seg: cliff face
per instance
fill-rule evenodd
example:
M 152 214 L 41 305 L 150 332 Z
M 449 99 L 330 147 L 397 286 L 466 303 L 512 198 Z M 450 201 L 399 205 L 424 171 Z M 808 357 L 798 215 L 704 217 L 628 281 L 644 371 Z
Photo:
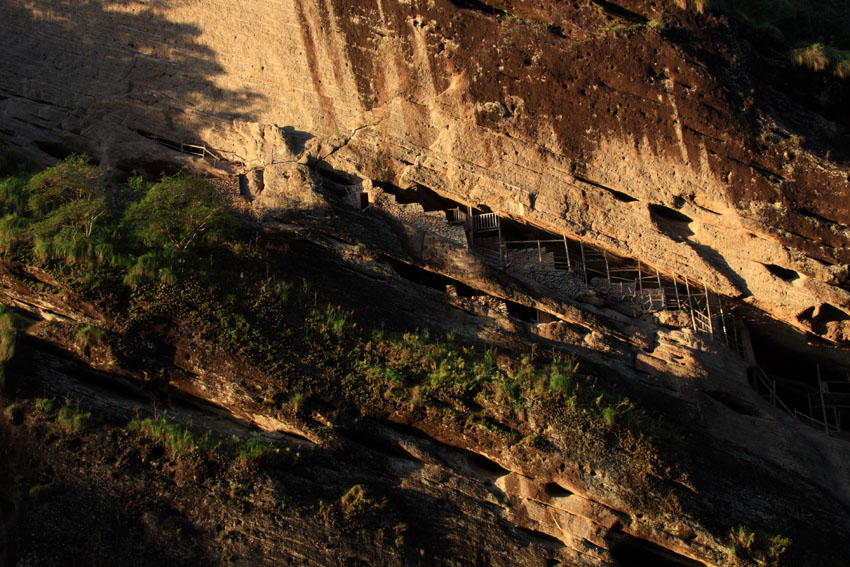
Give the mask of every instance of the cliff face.
M 82 150 L 117 170 L 158 173 L 183 161 L 217 175 L 234 174 L 255 210 L 282 221 L 251 241 L 267 240 L 270 259 L 233 267 L 228 292 L 244 290 L 243 272 L 311 285 L 376 327 L 420 328 L 509 351 L 581 359 L 582 369 L 630 396 L 666 427 L 658 444 L 681 460 L 660 471 L 640 450 L 642 438 L 611 451 L 559 426 L 562 408 L 530 396 L 522 413 L 501 395 L 429 400 L 420 383 L 403 399 L 392 379 L 340 390 L 360 372 L 332 373 L 321 362 L 326 353 L 291 339 L 307 326 L 319 293 L 304 298 L 303 317 L 281 316 L 291 329 L 274 349 L 292 368 L 248 363 L 218 329 L 203 341 L 183 312 L 124 329 L 104 305 L 91 304 L 43 270 L 2 262 L 0 300 L 23 316 L 22 353 L 10 368 L 11 384 L 21 384 L 23 417 L 0 416 L 0 435 L 18 439 L 22 462 L 33 451 L 57 473 L 32 472 L 27 481 L 57 476 L 54 494 L 21 520 L 21 534 L 52 525 L 72 543 L 82 528 L 52 520 L 84 504 L 98 513 L 126 500 L 134 506 L 118 512 L 113 547 L 63 545 L 22 540 L 34 561 L 47 555 L 91 563 L 92 553 L 117 557 L 141 551 L 190 565 L 216 555 L 246 564 L 291 562 L 375 564 L 718 565 L 734 561 L 728 530 L 739 523 L 766 527 L 795 539 L 791 560 L 800 565 L 831 564 L 846 533 L 850 486 L 846 443 L 800 424 L 767 403 L 747 384 L 752 355 L 729 339 L 714 344 L 684 308 L 653 314 L 555 269 L 554 251 L 523 249 L 531 264 L 549 254 L 560 285 L 585 284 L 566 293 L 527 270 L 496 269 L 467 245 L 464 227 L 406 200 L 405 188 L 448 207 L 440 197 L 564 236 L 564 253 L 581 243 L 657 268 L 670 283 L 684 276 L 736 301 L 739 320 L 781 322 L 764 352 L 778 352 L 777 341 L 799 349 L 810 332 L 834 344 L 820 353 L 846 362 L 850 332 L 850 217 L 846 85 L 795 70 L 756 51 L 721 20 L 649 1 L 548 3 L 464 0 L 179 0 L 78 2 L 8 0 L 0 4 L 0 138 L 51 159 Z M 121 428 L 152 401 L 221 434 L 257 432 L 312 452 L 304 466 L 276 460 L 258 475 L 208 462 L 193 472 Z M 72 399 L 101 421 L 81 438 L 57 445 L 36 395 Z M 349 518 L 342 499 L 357 482 L 376 509 Z M 203 535 L 195 549 L 176 544 L 170 525 Z M 110 331 L 100 343 L 82 347 L 78 332 L 88 326 Z M 344 200 L 365 189 L 373 200 L 366 215 Z M 14 467 L 1 460 L 0 473 L 17 479 Z M 785 388 L 805 401 L 799 382 Z M 352 532 L 334 533 L 345 519 Z
M 4 139 L 54 155 L 83 149 L 118 167 L 173 158 L 152 136 L 173 142 L 204 144 L 229 160 L 254 169 L 299 158 L 305 150 L 329 166 L 355 176 L 408 186 L 418 183 L 472 205 L 481 204 L 558 232 L 573 234 L 656 267 L 702 280 L 725 295 L 743 298 L 775 318 L 837 341 L 845 341 L 848 297 L 848 168 L 814 151 L 828 147 L 838 156 L 846 146 L 846 128 L 839 113 L 818 109 L 840 122 L 831 122 L 749 75 L 786 72 L 779 63 L 766 65 L 715 20 L 690 21 L 684 12 L 635 1 L 623 5 L 502 3 L 432 1 L 422 2 L 283 0 L 275 3 L 166 1 L 149 3 L 5 2 L 0 13 L 5 25 L 0 110 Z M 266 185 L 276 182 L 270 170 Z
M 54 156 L 85 150 L 112 166 L 130 168 L 174 160 L 172 148 L 183 143 L 205 145 L 238 170 L 248 170 L 267 187 L 276 185 L 276 163 L 304 159 L 356 179 L 425 186 L 466 204 L 480 205 L 642 260 L 645 264 L 703 281 L 722 294 L 743 299 L 771 317 L 838 342 L 847 340 L 850 169 L 838 161 L 846 152 L 846 117 L 835 103 L 845 89 L 761 58 L 717 19 L 695 18 L 679 9 L 636 0 L 615 4 L 450 1 L 314 0 L 263 2 L 176 1 L 88 3 L 10 0 L 0 8 L 6 31 L 0 41 L 5 56 L 0 64 L 0 130 L 5 140 Z
M 259 240 L 268 254 L 252 255 L 249 263 L 223 255 L 215 276 L 222 287 L 248 297 L 280 324 L 254 327 L 274 337 L 274 358 L 256 362 L 249 349 L 237 347 L 222 326 L 211 330 L 192 314 L 205 307 L 219 312 L 223 295 L 210 281 L 198 296 L 174 286 L 143 301 L 152 311 L 133 322 L 108 310 L 113 297 L 89 302 L 43 269 L 2 264 L 0 300 L 19 314 L 18 352 L 6 370 L 0 417 L 0 476 L 9 488 L 0 493 L 0 540 L 7 549 L 6 564 L 119 564 L 131 555 L 136 564 L 321 565 L 542 565 L 696 567 L 702 565 L 756 565 L 731 543 L 728 531 L 738 525 L 759 526 L 759 545 L 776 533 L 793 539 L 787 565 L 840 565 L 840 545 L 850 531 L 846 514 L 847 444 L 781 417 L 744 384 L 744 364 L 730 352 L 674 337 L 674 331 L 631 324 L 561 306 L 574 331 L 587 324 L 613 344 L 581 345 L 580 337 L 564 337 L 560 344 L 533 336 L 537 327 L 451 303 L 444 293 L 410 281 L 379 259 L 362 260 L 373 247 L 367 237 L 348 245 L 352 235 L 391 233 L 378 215 L 356 215 L 341 206 L 338 217 L 267 232 Z M 664 427 L 652 428 L 652 442 L 622 421 L 612 428 L 570 411 L 576 401 L 529 392 L 519 412 L 488 377 L 482 392 L 467 396 L 445 383 L 434 389 L 411 374 L 395 385 L 357 369 L 386 346 L 376 333 L 362 346 L 353 327 L 335 337 L 316 334 L 316 295 L 343 298 L 367 326 L 371 318 L 400 328 L 423 324 L 447 340 L 485 338 L 500 351 L 491 371 L 511 367 L 511 342 L 538 353 L 583 346 L 582 368 L 638 396 L 640 406 Z M 219 447 L 179 452 L 137 425 L 142 418 L 163 416 L 225 439 L 273 442 L 274 452 L 241 461 Z M 638 376 L 625 364 L 628 341 L 659 342 L 671 367 L 662 376 Z M 261 275 L 267 281 L 302 281 L 302 293 L 292 287 L 284 308 L 263 299 Z M 401 342 L 414 346 L 374 360 L 384 371 L 429 343 L 422 333 L 410 332 Z M 57 414 L 59 404 L 91 415 L 90 422 L 74 431 Z M 359 361 L 349 372 L 334 372 L 326 362 L 342 358 Z M 98 339 L 82 340 L 83 329 L 102 329 Z M 429 369 L 451 366 L 429 357 Z

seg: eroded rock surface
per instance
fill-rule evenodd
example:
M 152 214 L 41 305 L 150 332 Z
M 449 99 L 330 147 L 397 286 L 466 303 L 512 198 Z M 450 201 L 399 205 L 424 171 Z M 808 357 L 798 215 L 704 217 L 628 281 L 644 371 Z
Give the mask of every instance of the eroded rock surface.
M 634 0 L 607 11 L 591 3 L 481 3 L 287 0 L 270 5 L 260 2 L 91 3 L 81 6 L 55 1 L 34 3 L 12 0 L 0 9 L 4 23 L 0 116 L 3 139 L 51 156 L 88 150 L 109 166 L 132 168 L 172 161 L 180 149 L 193 155 L 196 166 L 261 170 L 265 186 L 285 188 L 288 182 L 279 164 L 305 159 L 362 181 L 378 180 L 404 186 L 420 184 L 465 203 L 480 204 L 560 233 L 565 232 L 657 267 L 704 281 L 724 295 L 743 298 L 776 319 L 843 344 L 848 338 L 842 323 L 848 316 L 848 168 L 844 165 L 847 115 L 836 102 L 847 89 L 842 83 L 819 90 L 826 96 L 800 103 L 814 83 L 806 74 L 763 59 L 715 18 L 692 16 L 673 6 Z M 807 315 L 825 305 L 834 310 L 820 320 Z M 780 84 L 791 76 L 794 98 Z M 664 33 L 648 21 L 664 22 Z

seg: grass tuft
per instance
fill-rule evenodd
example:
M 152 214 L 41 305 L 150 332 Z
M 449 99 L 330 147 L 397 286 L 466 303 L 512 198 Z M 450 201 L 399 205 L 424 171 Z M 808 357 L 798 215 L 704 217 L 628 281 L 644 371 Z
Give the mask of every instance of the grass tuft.
M 56 417 L 58 424 L 66 435 L 78 435 L 84 431 L 91 416 L 90 412 L 82 412 L 77 408 L 70 406 L 70 400 L 66 400 L 65 404 L 59 410 Z
M 815 43 L 808 46 L 798 48 L 791 51 L 790 57 L 796 64 L 817 71 L 823 71 L 829 66 L 830 60 L 823 45 L 819 43 Z
M 79 327 L 75 334 L 75 339 L 78 345 L 82 348 L 89 348 L 93 346 L 101 344 L 105 340 L 108 335 L 108 333 L 103 329 L 89 325 Z

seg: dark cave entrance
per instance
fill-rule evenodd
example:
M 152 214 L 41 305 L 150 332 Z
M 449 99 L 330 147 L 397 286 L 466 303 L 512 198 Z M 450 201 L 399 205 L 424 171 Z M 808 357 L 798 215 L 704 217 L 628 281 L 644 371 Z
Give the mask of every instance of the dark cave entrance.
M 611 547 L 611 553 L 621 567 L 705 567 L 704 563 L 691 559 L 651 542 L 623 533 L 619 533 L 614 536 L 616 540 Z
M 776 396 L 792 411 L 802 414 L 801 422 L 833 432 L 850 430 L 850 370 L 826 356 L 815 357 L 807 353 L 803 345 L 796 343 L 803 341 L 829 349 L 825 342 L 815 335 L 796 337 L 796 342 L 788 335 L 788 330 L 777 330 L 776 326 L 759 322 L 750 322 L 749 327 L 751 345 L 759 368 L 775 385 Z M 763 394 L 764 384 L 759 382 L 757 368 L 750 372 L 751 387 Z

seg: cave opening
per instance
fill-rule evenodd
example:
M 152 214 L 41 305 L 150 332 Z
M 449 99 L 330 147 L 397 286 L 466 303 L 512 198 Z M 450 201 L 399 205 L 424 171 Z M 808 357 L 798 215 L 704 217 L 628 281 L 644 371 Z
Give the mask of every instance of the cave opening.
M 470 467 L 475 471 L 488 477 L 497 478 L 507 475 L 511 472 L 496 462 L 489 458 L 479 453 L 462 450 Z
M 505 301 L 508 313 L 513 318 L 529 323 L 536 324 L 538 321 L 538 312 L 536 309 L 517 303 L 509 301 Z
M 466 206 L 454 200 L 444 197 L 427 187 L 419 184 L 407 188 L 403 188 L 386 181 L 372 180 L 372 185 L 395 197 L 396 201 L 400 204 L 410 204 L 415 203 L 421 205 L 426 212 L 438 211 L 442 211 L 459 207 L 466 210 Z
M 47 141 L 36 141 L 32 144 L 41 151 L 55 159 L 59 160 L 63 160 L 70 156 L 74 152 L 63 145 L 55 142 Z
M 658 204 L 650 204 L 649 207 L 650 211 L 656 216 L 668 221 L 687 224 L 693 223 L 693 219 L 677 210 Z
M 503 17 L 507 16 L 509 14 L 503 10 L 502 10 L 489 5 L 479 0 L 450 0 L 451 4 L 458 8 L 476 11 L 487 15 Z
M 693 219 L 672 208 L 657 204 L 651 204 L 648 206 L 650 213 L 650 218 L 658 229 L 675 240 L 687 239 L 695 234 L 690 227 Z
M 612 555 L 621 567 L 645 567 L 650 565 L 654 567 L 705 567 L 705 564 L 682 555 L 649 541 L 625 534 L 619 533 L 610 549 Z
M 766 264 L 765 267 L 770 273 L 788 283 L 792 283 L 800 278 L 800 274 L 796 271 L 773 264 Z
M 762 324 L 751 324 L 749 331 L 752 347 L 758 366 L 774 384 L 776 395 L 792 412 L 797 411 L 829 426 L 830 431 L 838 429 L 845 431 L 850 428 L 850 372 L 840 361 L 821 356 L 816 357 L 807 353 L 803 346 L 796 344 L 773 325 Z M 821 306 L 817 316 L 813 306 L 799 315 L 802 320 L 834 317 L 842 321 L 848 316 L 836 308 L 834 312 Z M 749 377 L 752 386 L 761 393 L 765 388 L 759 386 L 757 372 L 754 368 Z M 816 335 L 810 334 L 806 341 L 819 341 Z M 806 420 L 801 421 L 810 425 L 817 425 Z
M 387 257 L 381 259 L 390 265 L 396 272 L 401 277 L 411 282 L 444 292 L 446 291 L 447 286 L 453 286 L 458 296 L 469 298 L 481 293 L 460 281 L 395 259 Z
M 386 257 L 382 259 L 393 268 L 399 276 L 411 282 L 444 292 L 451 286 L 458 297 L 469 298 L 484 296 L 490 297 L 505 304 L 508 315 L 525 323 L 536 324 L 541 322 L 541 312 L 535 308 L 512 301 L 494 296 L 475 289 L 460 281 L 392 258 Z M 552 317 L 547 314 L 543 317 Z
M 621 191 L 616 190 L 609 188 L 605 189 L 617 200 L 625 203 L 636 202 L 640 199 L 638 199 Z
M 550 482 L 545 485 L 544 489 L 546 494 L 552 497 L 567 497 L 573 494 L 572 492 L 564 488 L 556 482 Z

